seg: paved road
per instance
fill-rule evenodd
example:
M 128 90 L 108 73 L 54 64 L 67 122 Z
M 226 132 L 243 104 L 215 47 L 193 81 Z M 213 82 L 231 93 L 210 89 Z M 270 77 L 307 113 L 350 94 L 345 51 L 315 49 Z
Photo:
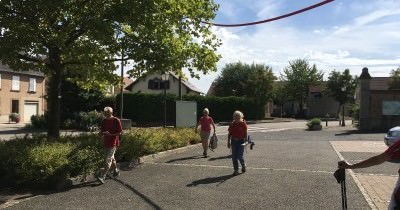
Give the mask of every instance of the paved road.
M 259 124 L 251 125 L 250 129 L 256 144 L 255 150 L 247 150 L 246 158 L 249 170 L 244 174 L 233 177 L 231 175 L 233 171 L 228 149 L 224 147 L 225 140 L 221 135 L 219 148 L 208 158 L 202 158 L 200 144 L 182 152 L 157 159 L 152 162 L 147 162 L 132 170 L 123 171 L 120 177 L 114 180 L 107 180 L 106 184 L 100 185 L 96 182 L 90 182 L 79 185 L 68 191 L 35 196 L 28 199 L 17 200 L 9 209 L 341 209 L 340 187 L 336 182 L 332 175 L 339 157 L 331 145 L 331 141 L 370 141 L 382 138 L 382 134 L 355 134 L 345 130 L 350 128 L 330 127 L 322 131 L 312 132 L 304 130 L 304 122 L 295 122 L 286 124 Z M 349 209 L 370 209 L 369 205 L 352 179 L 348 179 L 347 188 Z M 217 133 L 222 134 L 226 127 L 219 127 Z

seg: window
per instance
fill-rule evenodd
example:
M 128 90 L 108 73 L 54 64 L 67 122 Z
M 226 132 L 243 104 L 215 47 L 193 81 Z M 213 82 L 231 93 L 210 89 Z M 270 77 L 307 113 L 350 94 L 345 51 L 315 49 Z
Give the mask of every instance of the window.
M 27 91 L 32 92 L 36 92 L 36 78 L 29 78 L 29 90 Z
M 12 76 L 12 85 L 11 90 L 15 91 L 19 91 L 20 89 L 20 76 Z
M 148 83 L 148 89 L 157 90 L 163 90 L 165 85 L 165 89 L 169 89 L 170 87 L 170 83 L 169 81 L 165 81 L 165 82 L 157 78 L 156 78 L 152 80 L 149 80 Z
M 19 113 L 19 100 L 12 100 L 12 105 L 11 109 L 12 107 L 11 112 L 14 113 Z

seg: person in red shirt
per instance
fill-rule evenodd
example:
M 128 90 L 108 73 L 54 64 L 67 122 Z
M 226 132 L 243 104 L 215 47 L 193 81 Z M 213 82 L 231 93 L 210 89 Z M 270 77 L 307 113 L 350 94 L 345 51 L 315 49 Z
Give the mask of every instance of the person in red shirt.
M 364 168 L 373 166 L 381 164 L 387 161 L 399 160 L 400 158 L 400 141 L 399 141 L 394 144 L 390 146 L 387 150 L 380 154 L 354 164 L 351 164 L 346 161 L 342 161 L 338 162 L 338 168 L 347 169 L 353 169 Z M 389 210 L 393 210 L 399 208 L 400 208 L 400 179 L 398 179 L 393 191 L 390 202 L 388 208 Z M 400 168 L 398 171 L 399 175 L 400 173 Z
M 98 181 L 100 181 L 103 185 L 105 182 L 105 178 L 109 171 L 113 171 L 113 176 L 115 177 L 120 175 L 120 173 L 114 156 L 117 148 L 119 145 L 119 137 L 122 132 L 122 128 L 120 120 L 112 115 L 114 110 L 110 107 L 104 107 L 104 113 L 105 118 L 102 122 L 101 126 L 100 135 L 102 136 L 104 149 L 105 153 L 105 170 L 97 176 Z
M 238 162 L 239 161 L 242 167 L 242 173 L 246 173 L 246 167 L 245 162 L 243 157 L 244 149 L 245 142 L 247 138 L 247 125 L 243 118 L 244 118 L 243 113 L 239 111 L 235 111 L 233 115 L 233 121 L 230 125 L 228 129 L 228 142 L 227 144 L 228 148 L 231 148 L 232 154 L 232 159 L 234 171 L 233 175 L 235 176 L 239 174 L 238 169 L 239 169 Z
M 214 135 L 216 134 L 215 127 L 215 125 L 212 117 L 209 116 L 209 111 L 206 107 L 203 111 L 203 115 L 198 122 L 195 129 L 195 131 L 196 133 L 199 125 L 201 126 L 200 135 L 202 143 L 203 149 L 203 156 L 205 157 L 209 157 L 207 156 L 208 146 L 208 141 L 210 136 L 211 130 L 211 125 L 213 128 Z

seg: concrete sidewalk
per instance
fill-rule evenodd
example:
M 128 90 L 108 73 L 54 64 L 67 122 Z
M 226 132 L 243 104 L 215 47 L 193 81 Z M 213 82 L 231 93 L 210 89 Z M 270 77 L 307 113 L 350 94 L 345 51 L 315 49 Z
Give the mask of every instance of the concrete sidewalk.
M 356 183 L 363 194 L 365 198 L 370 205 L 372 209 L 387 210 L 391 195 L 398 177 L 397 175 L 380 174 L 372 173 L 364 173 L 360 171 L 356 170 L 347 170 Z M 332 141 L 331 144 L 337 153 L 340 158 L 343 159 L 342 153 L 372 153 L 379 154 L 386 150 L 387 146 L 381 141 Z M 393 171 L 397 171 L 397 168 L 393 168 Z

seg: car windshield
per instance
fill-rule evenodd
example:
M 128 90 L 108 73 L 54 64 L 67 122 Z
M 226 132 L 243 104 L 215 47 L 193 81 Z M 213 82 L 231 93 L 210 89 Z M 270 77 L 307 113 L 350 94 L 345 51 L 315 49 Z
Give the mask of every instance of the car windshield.
M 389 131 L 388 134 L 388 136 L 393 137 L 399 137 L 400 135 L 400 131 Z

